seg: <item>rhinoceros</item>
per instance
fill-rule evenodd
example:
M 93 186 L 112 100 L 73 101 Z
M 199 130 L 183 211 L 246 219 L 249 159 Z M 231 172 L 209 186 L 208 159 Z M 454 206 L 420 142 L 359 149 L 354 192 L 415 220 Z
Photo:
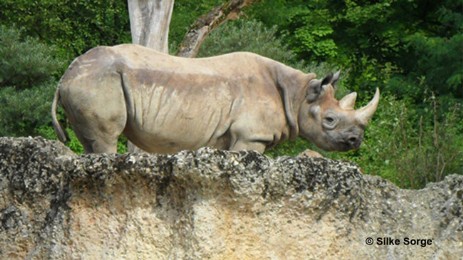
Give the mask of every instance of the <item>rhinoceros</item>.
M 138 45 L 126 44 L 110 47 L 101 46 L 92 49 L 74 60 L 63 76 L 56 91 L 52 106 L 53 125 L 60 141 L 66 142 L 67 138 L 56 117 L 57 106 L 60 102 L 72 127 L 87 153 L 117 153 L 117 139 L 122 133 L 137 146 L 150 153 L 173 153 L 183 150 L 193 150 L 205 146 L 229 150 L 254 150 L 261 152 L 285 140 L 302 136 L 326 151 L 345 151 L 358 148 L 362 141 L 365 127 L 377 108 L 379 100 L 378 88 L 373 98 L 365 107 L 354 110 L 356 93 L 351 93 L 338 101 L 335 97 L 335 85 L 340 73 L 331 74 L 319 81 L 314 73 L 307 74 L 278 62 L 252 53 L 240 52 L 205 58 L 184 58 L 167 55 Z

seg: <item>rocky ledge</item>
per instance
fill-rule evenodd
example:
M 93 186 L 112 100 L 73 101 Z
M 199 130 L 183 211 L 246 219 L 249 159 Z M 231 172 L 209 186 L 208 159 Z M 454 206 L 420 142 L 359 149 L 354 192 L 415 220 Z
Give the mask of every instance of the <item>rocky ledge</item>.
M 0 259 L 25 259 L 133 259 L 367 259 L 371 258 L 404 259 L 460 259 L 463 255 L 463 176 L 451 175 L 441 182 L 430 184 L 422 190 L 403 190 L 380 178 L 362 174 L 356 165 L 322 158 L 286 157 L 271 159 L 255 152 L 229 152 L 204 148 L 197 151 L 186 151 L 173 155 L 126 154 L 97 154 L 77 156 L 60 143 L 39 138 L 0 138 Z

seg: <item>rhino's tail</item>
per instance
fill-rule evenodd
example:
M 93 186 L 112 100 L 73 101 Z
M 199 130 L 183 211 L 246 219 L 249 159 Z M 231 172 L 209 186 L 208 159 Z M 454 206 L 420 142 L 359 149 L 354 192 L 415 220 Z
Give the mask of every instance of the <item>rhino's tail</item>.
M 60 97 L 59 91 L 59 87 L 58 87 L 55 92 L 51 110 L 52 120 L 53 127 L 57 135 L 59 140 L 64 143 L 66 143 L 69 141 L 69 137 L 65 131 L 64 131 L 57 118 L 56 113 L 57 107 Z

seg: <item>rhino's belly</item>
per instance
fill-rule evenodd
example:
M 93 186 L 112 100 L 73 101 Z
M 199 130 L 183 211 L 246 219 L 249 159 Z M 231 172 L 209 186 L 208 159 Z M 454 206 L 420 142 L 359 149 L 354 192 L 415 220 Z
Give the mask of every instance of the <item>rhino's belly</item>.
M 227 119 L 222 117 L 220 111 L 214 110 L 212 111 L 205 111 L 202 113 L 193 114 L 192 111 L 182 111 L 163 113 L 162 111 L 154 117 L 147 120 L 135 120 L 130 129 L 130 133 L 126 133 L 127 137 L 135 144 L 146 151 L 154 153 L 174 153 L 183 150 L 194 150 L 206 146 L 213 147 L 219 149 L 228 149 L 230 141 L 228 130 L 230 124 Z
M 155 138 L 149 143 L 144 142 L 145 146 L 135 144 L 144 150 L 151 153 L 155 153 L 170 154 L 178 152 L 184 150 L 196 150 L 202 147 L 212 147 L 218 149 L 229 149 L 229 137 L 225 136 L 220 137 L 211 139 L 206 142 L 196 142 L 196 140 L 184 140 L 176 138 L 172 139 Z

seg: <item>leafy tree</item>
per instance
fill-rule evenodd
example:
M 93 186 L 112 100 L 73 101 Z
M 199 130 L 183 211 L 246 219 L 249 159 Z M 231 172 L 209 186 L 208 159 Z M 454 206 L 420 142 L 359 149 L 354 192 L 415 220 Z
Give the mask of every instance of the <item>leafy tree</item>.
M 4 26 L 0 26 L 0 102 L 2 105 L 0 108 L 0 136 L 12 136 L 37 135 L 39 128 L 52 122 L 49 114 L 51 103 L 57 83 L 53 76 L 59 69 L 63 63 L 60 59 L 56 58 L 56 48 L 39 42 L 38 39 L 31 37 L 21 37 L 21 31 Z
M 48 81 L 31 88 L 22 90 L 18 90 L 12 87 L 7 87 L 0 89 L 0 102 L 2 105 L 0 109 L 0 136 L 26 136 L 39 134 L 38 129 L 46 125 L 50 124 L 51 120 L 50 115 L 49 117 L 51 104 L 56 86 L 56 81 Z
M 50 80 L 52 76 L 60 73 L 63 62 L 56 57 L 56 48 L 42 43 L 36 39 L 31 37 L 23 37 L 20 30 L 0 25 L 0 88 L 9 86 L 19 89 L 29 88 L 43 83 Z
M 219 55 L 237 51 L 247 51 L 256 53 L 288 64 L 293 62 L 298 59 L 295 54 L 284 44 L 282 40 L 276 37 L 277 27 L 266 28 L 263 23 L 255 21 L 256 20 L 246 21 L 239 20 L 234 22 L 230 22 L 215 30 L 204 42 L 198 56 L 202 57 Z
M 443 4 L 438 5 L 434 5 L 432 10 L 426 12 L 426 18 L 431 20 L 421 28 L 412 34 L 406 37 L 407 57 L 409 58 L 404 63 L 405 72 L 409 75 L 406 79 L 413 82 L 421 81 L 422 85 L 440 95 L 450 95 L 462 99 L 463 95 L 463 15 L 463 1 L 443 1 Z
M 89 49 L 98 45 L 112 45 L 125 42 L 130 42 L 130 30 L 127 1 L 109 0 L 43 0 L 39 1 L 19 0 L 2 0 L 0 3 L 0 24 L 21 27 L 28 36 L 35 37 L 44 42 L 49 44 L 53 44 L 59 47 L 61 55 L 68 59 L 71 59 Z
M 277 1 L 263 1 L 251 8 L 250 13 L 257 19 L 262 21 L 268 26 L 277 26 L 280 30 L 279 34 L 287 41 L 290 48 L 302 58 L 312 61 L 321 61 L 336 57 L 338 48 L 332 37 L 334 32 L 332 22 L 336 19 L 330 15 L 329 2 L 325 0 L 305 1 L 291 1 L 279 0 Z
M 384 90 L 403 96 L 413 95 L 415 101 L 423 100 L 426 88 L 442 95 L 451 94 L 459 98 L 463 98 L 462 79 L 462 46 L 463 5 L 461 1 L 394 0 L 376 1 L 353 0 L 341 1 L 328 0 L 298 1 L 277 0 L 273 1 L 264 0 L 250 9 L 249 14 L 269 26 L 277 25 L 281 36 L 285 39 L 291 49 L 303 59 L 313 61 L 328 61 L 350 70 L 349 84 L 353 90 L 373 90 L 372 85 L 379 86 Z

